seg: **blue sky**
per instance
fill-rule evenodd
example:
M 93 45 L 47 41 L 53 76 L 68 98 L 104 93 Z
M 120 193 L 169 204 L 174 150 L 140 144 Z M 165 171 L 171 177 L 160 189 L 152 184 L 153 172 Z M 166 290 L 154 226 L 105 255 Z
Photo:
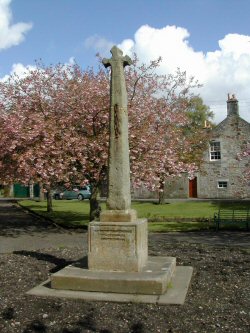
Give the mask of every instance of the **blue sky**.
M 90 66 L 95 66 L 97 62 L 95 55 L 98 51 L 104 56 L 108 56 L 110 47 L 114 44 L 118 44 L 128 55 L 135 50 L 140 58 L 146 62 L 159 55 L 163 56 L 162 72 L 167 73 L 173 72 L 177 66 L 184 70 L 190 75 L 194 75 L 203 85 L 200 94 L 215 113 L 217 122 L 221 120 L 226 116 L 226 105 L 227 93 L 235 93 L 239 100 L 242 117 L 250 122 L 250 26 L 249 22 L 250 0 L 130 0 L 124 1 L 114 0 L 0 0 L 0 79 L 14 71 L 21 72 L 25 66 L 33 66 L 35 60 L 41 58 L 45 64 L 67 63 L 73 59 L 83 67 Z

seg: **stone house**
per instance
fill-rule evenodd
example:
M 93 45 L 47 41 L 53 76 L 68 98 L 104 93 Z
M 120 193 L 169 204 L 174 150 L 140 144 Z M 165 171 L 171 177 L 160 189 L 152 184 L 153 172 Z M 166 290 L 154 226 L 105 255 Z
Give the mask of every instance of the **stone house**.
M 227 117 L 212 130 L 212 138 L 209 144 L 209 148 L 204 154 L 204 162 L 201 170 L 197 176 L 197 197 L 202 198 L 237 198 L 241 199 L 246 198 L 250 198 L 250 184 L 245 180 L 244 176 L 247 167 L 250 168 L 250 163 L 249 159 L 239 159 L 239 154 L 242 153 L 250 142 L 250 124 L 239 116 L 238 101 L 233 94 L 232 97 L 228 96 L 227 105 Z
M 201 170 L 194 179 L 189 180 L 187 176 L 177 177 L 166 182 L 165 191 L 165 198 L 198 198 L 211 199 L 215 198 L 228 199 L 237 199 L 250 198 L 250 183 L 245 180 L 244 175 L 246 168 L 250 166 L 249 158 L 239 159 L 238 157 L 250 142 L 250 124 L 239 116 L 238 101 L 233 94 L 232 97 L 228 96 L 227 105 L 227 117 L 213 129 L 205 128 L 203 129 L 211 131 L 211 140 L 208 145 L 207 149 L 204 153 L 203 162 Z M 151 195 L 145 191 L 140 190 L 140 193 L 134 193 L 134 197 L 144 196 L 154 198 L 156 197 L 156 193 L 151 193 Z

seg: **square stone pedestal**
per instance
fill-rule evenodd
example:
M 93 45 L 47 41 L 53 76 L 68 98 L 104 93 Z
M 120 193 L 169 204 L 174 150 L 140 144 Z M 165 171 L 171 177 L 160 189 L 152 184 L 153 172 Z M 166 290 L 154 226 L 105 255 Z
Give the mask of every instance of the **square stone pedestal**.
M 147 230 L 147 219 L 140 219 L 132 222 L 91 222 L 89 226 L 88 241 L 88 266 L 89 270 L 136 272 L 140 272 L 147 263 L 148 251 L 148 246 L 147 241 L 148 237 Z
M 51 275 L 51 288 L 55 290 L 76 291 L 88 293 L 98 293 L 110 295 L 164 295 L 175 272 L 176 268 L 176 258 L 170 257 L 148 257 L 148 242 L 147 219 L 137 219 L 135 210 L 113 211 L 109 210 L 102 213 L 99 221 L 90 222 L 88 236 L 88 256 L 86 262 L 79 263 L 68 266 L 56 273 Z

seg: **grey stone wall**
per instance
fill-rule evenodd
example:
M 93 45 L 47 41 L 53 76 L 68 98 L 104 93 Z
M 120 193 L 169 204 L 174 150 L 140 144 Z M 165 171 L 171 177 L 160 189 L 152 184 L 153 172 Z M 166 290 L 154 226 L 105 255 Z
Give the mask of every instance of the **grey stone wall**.
M 132 188 L 132 192 L 131 195 L 132 199 L 158 199 L 159 196 L 158 195 L 157 191 L 150 191 L 144 186 L 142 186 L 138 188 Z
M 170 178 L 166 179 L 164 192 L 165 196 L 166 199 L 175 198 L 188 198 L 189 196 L 189 182 L 188 178 L 186 174 L 184 174 L 180 177 Z M 135 199 L 158 199 L 159 197 L 158 192 L 156 191 L 149 191 L 146 187 L 142 186 L 141 187 L 132 189 L 132 198 Z
M 186 174 L 184 174 L 180 177 L 170 178 L 166 180 L 165 187 L 165 198 L 188 198 L 189 196 L 189 182 L 188 178 Z

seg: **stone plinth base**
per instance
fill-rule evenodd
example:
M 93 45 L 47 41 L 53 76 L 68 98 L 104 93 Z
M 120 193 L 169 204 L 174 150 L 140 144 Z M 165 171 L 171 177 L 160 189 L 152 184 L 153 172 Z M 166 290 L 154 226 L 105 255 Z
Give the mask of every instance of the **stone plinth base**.
M 88 239 L 88 266 L 89 270 L 135 272 L 140 272 L 147 263 L 148 251 L 148 246 L 147 242 L 148 238 L 147 229 L 147 219 L 140 219 L 132 222 L 100 222 L 94 221 L 89 224 Z
M 66 267 L 58 272 L 51 275 L 51 287 L 54 289 L 66 290 L 85 291 L 109 293 L 108 292 L 114 293 L 133 294 L 157 295 L 161 295 L 165 293 L 175 271 L 176 265 L 176 259 L 172 257 L 149 257 L 147 264 L 141 272 L 112 272 L 87 270 L 87 268 L 76 267 L 71 265 Z

